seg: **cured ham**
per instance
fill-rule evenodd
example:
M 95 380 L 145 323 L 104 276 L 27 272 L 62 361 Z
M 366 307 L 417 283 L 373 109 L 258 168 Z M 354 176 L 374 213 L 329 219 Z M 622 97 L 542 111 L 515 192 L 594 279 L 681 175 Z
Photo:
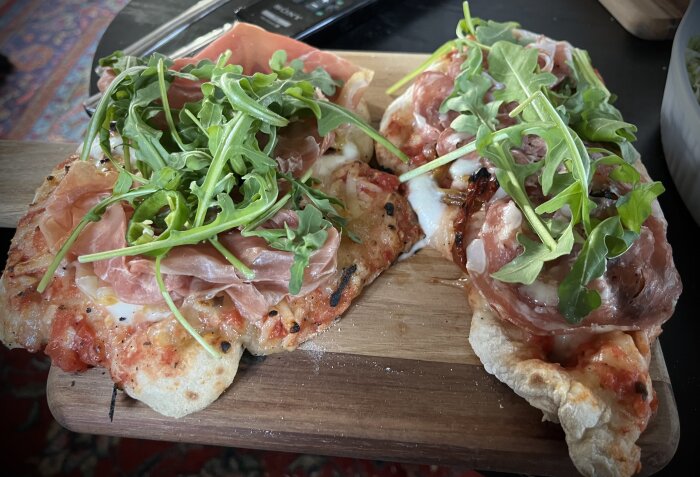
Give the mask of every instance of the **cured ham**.
M 488 204 L 485 220 L 478 235 L 467 247 L 467 267 L 473 284 L 501 317 L 534 334 L 569 334 L 600 330 L 645 330 L 656 329 L 671 316 L 681 290 L 680 278 L 675 268 L 668 265 L 673 263 L 671 247 L 665 239 L 666 221 L 660 214 L 652 215 L 643 227 L 639 238 L 626 253 L 610 261 L 604 275 L 591 285 L 601 296 L 602 304 L 577 325 L 563 319 L 558 307 L 557 289 L 577 256 L 570 256 L 548 263 L 532 285 L 504 283 L 490 276 L 522 252 L 515 235 L 523 232 L 523 219 L 513 201 L 502 199 Z
M 288 294 L 293 253 L 271 249 L 263 239 L 256 237 L 243 237 L 238 230 L 221 234 L 219 241 L 255 273 L 255 279 L 245 280 L 225 258 L 210 245 L 205 243 L 175 248 L 163 262 L 163 273 L 167 289 L 183 299 L 193 293 L 204 295 L 224 291 L 229 294 L 243 316 L 251 321 L 259 320 L 269 308 Z M 113 186 L 117 176 L 112 172 L 102 172 L 93 164 L 78 161 L 71 164 L 69 171 L 47 203 L 41 227 L 50 250 L 56 251 L 90 207 L 96 204 Z M 153 261 L 136 257 L 117 257 L 112 259 L 94 262 L 94 272 L 105 285 L 111 286 L 120 300 L 127 303 L 142 304 L 160 303 L 164 300 L 156 283 Z M 132 212 L 121 204 L 116 204 L 108 209 L 100 221 L 88 225 L 71 249 L 71 257 L 125 247 L 127 216 Z M 340 240 L 338 232 L 331 228 L 325 244 L 312 254 L 300 294 L 308 294 L 336 271 L 336 256 Z M 285 222 L 294 228 L 297 218 L 291 211 L 283 211 L 270 222 L 282 228 Z

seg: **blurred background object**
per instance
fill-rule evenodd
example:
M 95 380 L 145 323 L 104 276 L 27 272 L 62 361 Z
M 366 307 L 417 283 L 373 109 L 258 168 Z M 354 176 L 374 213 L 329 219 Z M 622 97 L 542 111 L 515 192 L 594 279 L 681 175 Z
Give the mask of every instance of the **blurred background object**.
M 679 27 L 674 40 L 662 105 L 660 122 L 661 128 L 661 136 L 665 157 L 672 177 L 683 200 L 696 222 L 700 225 L 700 106 L 697 95 L 692 86 L 689 68 L 700 69 L 700 52 L 692 48 L 691 41 L 697 49 L 700 42 L 700 2 L 695 0 L 690 6 Z
M 630 33 L 642 39 L 649 40 L 663 40 L 673 38 L 674 34 L 689 3 L 689 0 L 599 0 L 623 27 Z

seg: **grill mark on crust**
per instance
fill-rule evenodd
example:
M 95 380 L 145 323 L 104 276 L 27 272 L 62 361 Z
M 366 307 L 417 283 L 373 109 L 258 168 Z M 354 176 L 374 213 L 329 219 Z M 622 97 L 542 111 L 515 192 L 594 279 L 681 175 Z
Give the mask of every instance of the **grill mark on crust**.
M 356 264 L 354 264 L 344 269 L 342 274 L 340 283 L 337 289 L 333 293 L 330 298 L 330 306 L 335 307 L 339 304 L 343 291 L 348 284 L 351 277 L 357 270 Z

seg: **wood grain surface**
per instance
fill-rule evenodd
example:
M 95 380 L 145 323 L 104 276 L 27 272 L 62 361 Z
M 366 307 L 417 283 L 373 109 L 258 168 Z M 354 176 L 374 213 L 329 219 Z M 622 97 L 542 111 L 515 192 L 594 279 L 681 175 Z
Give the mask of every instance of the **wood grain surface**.
M 628 32 L 642 39 L 651 40 L 661 40 L 673 38 L 677 27 L 691 0 L 598 0 Z
M 52 367 L 47 386 L 48 403 L 57 420 L 70 430 L 98 434 L 399 461 L 463 465 L 467 467 L 544 475 L 575 475 L 559 425 L 542 422 L 540 413 L 485 371 L 467 342 L 471 313 L 459 282 L 459 269 L 426 249 L 409 259 L 399 262 L 375 281 L 332 328 L 296 351 L 257 358 L 246 354 L 232 386 L 207 409 L 178 420 L 164 417 L 119 391 L 113 421 L 108 418 L 113 384 L 103 369 L 93 369 L 83 374 L 71 374 Z M 0 166 L 4 170 L 20 156 L 24 167 L 15 166 L 12 179 L 0 179 L 0 225 L 12 226 L 38 183 L 74 146 L 12 143 L 0 141 Z M 679 440 L 678 414 L 662 353 L 657 342 L 652 354 L 652 377 L 660 408 L 641 439 L 643 476 L 661 469 L 673 456 Z M 426 56 L 344 52 L 344 57 L 376 71 L 373 85 L 366 94 L 375 123 L 390 100 L 383 92 L 392 80 L 416 67 Z

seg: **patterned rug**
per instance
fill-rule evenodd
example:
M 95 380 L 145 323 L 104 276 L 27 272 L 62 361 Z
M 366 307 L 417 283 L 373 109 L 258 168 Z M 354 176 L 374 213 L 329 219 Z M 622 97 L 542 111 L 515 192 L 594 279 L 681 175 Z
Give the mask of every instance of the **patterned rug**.
M 175 476 L 305 476 L 480 477 L 476 472 L 433 466 L 408 465 L 374 461 L 147 441 L 72 433 L 64 429 L 52 418 L 46 402 L 45 387 L 50 362 L 43 354 L 33 355 L 21 350 L 10 351 L 0 344 L 0 444 L 2 448 L 2 476 L 105 476 Z M 81 139 L 86 123 L 81 101 L 87 96 L 90 63 L 98 41 L 114 15 L 126 4 L 128 0 L 0 0 L 0 52 L 8 57 L 16 68 L 0 89 L 0 139 L 77 142 Z M 0 267 L 4 268 L 4 255 L 0 260 Z M 8 244 L 2 244 L 2 250 L 7 250 Z
M 98 1 L 72 0 L 0 0 L 0 52 L 9 58 L 15 67 L 15 72 L 8 76 L 4 85 L 0 87 L 0 138 L 6 139 L 78 142 L 84 132 L 86 120 L 81 104 L 88 92 L 89 70 L 96 46 L 102 34 L 116 13 L 126 4 L 128 0 L 102 0 Z

